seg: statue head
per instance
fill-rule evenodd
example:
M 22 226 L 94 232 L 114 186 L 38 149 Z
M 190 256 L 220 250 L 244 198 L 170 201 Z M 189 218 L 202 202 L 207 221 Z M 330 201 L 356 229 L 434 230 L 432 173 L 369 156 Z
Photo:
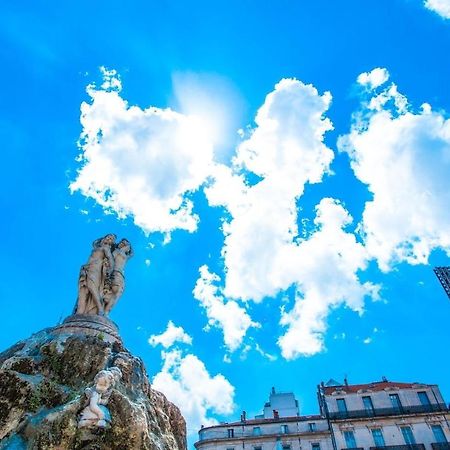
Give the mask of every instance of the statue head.
M 95 390 L 100 393 L 104 393 L 111 389 L 115 384 L 122 376 L 120 369 L 116 367 L 113 367 L 109 369 L 102 370 L 98 372 L 94 379 L 95 386 Z
M 112 246 L 115 242 L 117 236 L 114 234 L 112 233 L 110 233 L 101 238 L 96 239 L 93 243 L 93 247 L 95 248 L 99 247 L 103 245 L 107 245 Z
M 125 254 L 131 257 L 133 255 L 133 251 L 130 242 L 126 239 L 124 238 L 118 243 L 117 247 L 121 249 L 121 250 L 125 252 Z

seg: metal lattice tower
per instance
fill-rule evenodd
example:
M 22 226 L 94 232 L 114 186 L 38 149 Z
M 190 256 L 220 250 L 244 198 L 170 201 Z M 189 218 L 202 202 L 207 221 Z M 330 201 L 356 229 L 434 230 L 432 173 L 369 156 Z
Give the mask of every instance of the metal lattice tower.
M 446 293 L 449 298 L 450 298 L 450 267 L 435 267 L 434 270 L 435 273 Z

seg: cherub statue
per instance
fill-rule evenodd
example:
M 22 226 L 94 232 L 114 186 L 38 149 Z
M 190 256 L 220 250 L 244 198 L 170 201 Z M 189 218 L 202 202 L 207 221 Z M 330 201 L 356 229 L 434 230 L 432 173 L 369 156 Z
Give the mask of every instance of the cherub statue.
M 79 428 L 105 428 L 110 424 L 111 420 L 110 412 L 106 406 L 109 400 L 114 385 L 119 381 L 122 376 L 121 370 L 117 367 L 112 367 L 98 372 L 94 379 L 94 386 L 85 390 L 85 393 L 89 401 L 88 405 L 82 410 L 78 425 Z

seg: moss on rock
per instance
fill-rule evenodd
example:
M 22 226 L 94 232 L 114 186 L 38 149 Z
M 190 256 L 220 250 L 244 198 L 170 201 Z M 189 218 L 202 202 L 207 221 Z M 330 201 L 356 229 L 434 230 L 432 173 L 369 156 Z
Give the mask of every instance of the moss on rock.
M 0 354 L 0 449 L 7 442 L 19 443 L 28 449 L 51 450 L 125 450 L 129 449 L 150 450 L 186 450 L 186 433 L 184 420 L 176 407 L 161 394 L 151 389 L 142 360 L 130 354 L 120 342 L 109 342 L 101 337 L 76 333 L 69 334 L 53 333 L 51 328 L 40 332 Z M 100 370 L 113 366 L 118 366 L 124 375 L 113 391 L 108 404 L 112 419 L 111 426 L 105 429 L 78 429 L 78 417 L 88 402 L 83 390 L 92 385 L 95 376 Z

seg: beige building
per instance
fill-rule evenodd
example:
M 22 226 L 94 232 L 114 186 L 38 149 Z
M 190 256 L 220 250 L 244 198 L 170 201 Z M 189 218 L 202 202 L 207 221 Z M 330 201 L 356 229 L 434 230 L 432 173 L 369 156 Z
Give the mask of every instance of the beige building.
M 212 427 L 202 427 L 199 433 L 199 441 L 195 443 L 196 450 L 342 450 L 346 449 L 369 450 L 450 450 L 450 412 L 441 395 L 437 386 L 415 383 L 395 383 L 384 381 L 358 385 L 340 384 L 333 381 L 319 386 L 318 392 L 320 415 L 305 416 L 300 414 L 297 401 L 292 393 L 278 393 L 273 389 L 261 415 L 249 420 L 244 411 L 239 421 L 220 424 Z
M 335 442 L 335 446 L 337 450 L 353 448 L 374 450 L 379 449 L 441 450 L 450 449 L 449 411 L 437 386 L 417 383 L 399 383 L 384 381 L 358 385 L 335 384 L 319 386 L 319 395 L 321 412 L 328 420 L 330 424 L 331 437 Z

